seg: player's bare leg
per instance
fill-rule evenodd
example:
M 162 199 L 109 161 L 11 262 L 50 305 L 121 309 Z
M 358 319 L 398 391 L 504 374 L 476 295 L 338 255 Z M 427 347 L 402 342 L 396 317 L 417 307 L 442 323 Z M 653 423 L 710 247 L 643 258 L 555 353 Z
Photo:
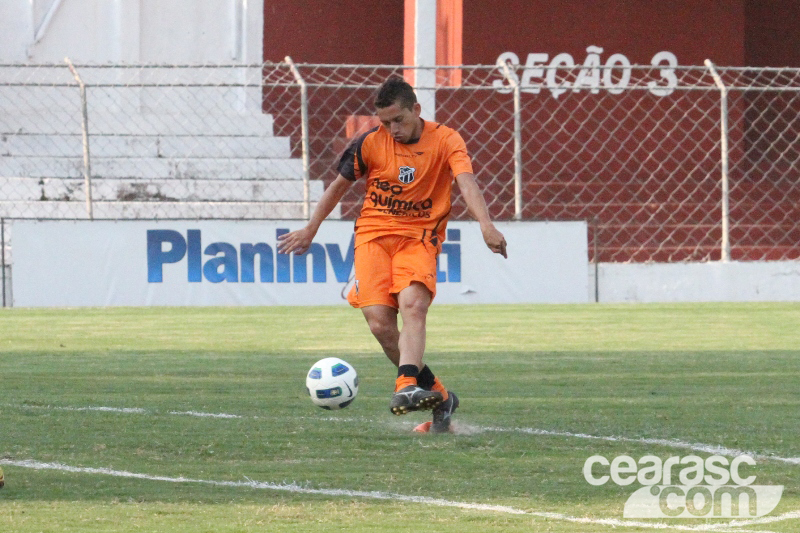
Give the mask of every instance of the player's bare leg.
M 362 308 L 362 312 L 370 328 L 371 332 L 381 346 L 384 352 L 389 359 L 396 367 L 400 365 L 400 355 L 399 342 L 400 332 L 398 328 L 397 317 L 398 311 L 391 307 L 383 305 L 373 305 Z
M 419 363 L 411 365 L 418 373 L 421 361 L 425 345 L 425 326 L 427 310 L 430 304 L 430 294 L 423 284 L 413 284 L 420 286 L 402 296 L 405 306 L 404 325 L 403 329 L 412 342 L 404 344 L 404 348 L 410 351 Z M 381 305 L 362 307 L 362 312 L 373 335 L 378 341 L 387 357 L 395 366 L 399 367 L 401 360 L 400 340 L 401 336 L 397 319 L 398 311 L 392 307 Z M 392 413 L 401 414 L 413 410 L 435 407 L 441 400 L 441 392 L 437 394 L 417 387 L 416 380 L 411 380 L 413 388 L 398 396 L 396 405 L 392 406 Z M 400 389 L 407 388 L 404 384 Z
M 400 365 L 410 364 L 415 365 L 422 371 L 425 366 L 422 361 L 426 342 L 426 326 L 427 312 L 431 302 L 431 295 L 427 287 L 420 283 L 413 283 L 398 295 L 398 301 L 400 305 L 400 313 L 403 318 L 403 328 L 400 333 L 399 345 L 401 354 Z M 443 402 L 433 407 L 433 421 L 426 427 L 431 431 L 437 433 L 449 432 L 451 427 L 451 417 L 460 404 L 456 395 L 447 391 L 438 379 L 433 377 L 428 369 L 429 377 L 436 380 L 431 386 L 423 385 L 425 389 L 441 395 Z
M 400 365 L 415 365 L 421 370 L 426 341 L 426 325 L 427 313 L 431 303 L 431 294 L 426 286 L 418 282 L 414 282 L 397 294 L 400 315 L 403 319 L 403 327 L 399 335 Z
M 395 393 L 390 404 L 390 410 L 395 414 L 404 414 L 410 411 L 435 408 L 444 400 L 442 392 L 427 390 L 418 385 L 417 377 L 423 367 L 422 360 L 425 348 L 427 312 L 432 299 L 430 291 L 421 283 L 413 282 L 410 286 L 402 290 L 398 295 L 399 312 L 403 319 L 403 327 L 399 335 L 398 345 L 400 354 Z

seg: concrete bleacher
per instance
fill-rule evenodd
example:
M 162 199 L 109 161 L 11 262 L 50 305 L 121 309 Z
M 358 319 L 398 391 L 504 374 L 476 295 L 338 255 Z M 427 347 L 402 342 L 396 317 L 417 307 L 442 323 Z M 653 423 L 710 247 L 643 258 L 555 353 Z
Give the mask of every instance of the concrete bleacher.
M 290 156 L 289 138 L 271 137 L 271 129 L 256 136 L 243 127 L 243 133 L 234 133 L 227 127 L 198 136 L 176 135 L 151 131 L 143 135 L 94 132 L 90 138 L 90 156 L 93 197 L 96 217 L 105 218 L 201 217 L 207 218 L 301 218 L 303 211 L 302 161 Z M 0 131 L 0 217 L 51 218 L 85 217 L 84 166 L 81 135 L 35 132 L 23 127 L 16 127 L 13 132 Z M 324 189 L 321 181 L 313 181 L 310 189 L 312 201 L 318 199 Z M 6 116 L 3 122 L 14 127 L 13 118 Z M 272 125 L 266 116 L 265 126 Z
M 273 117 L 261 112 L 259 87 L 231 87 L 224 83 L 240 80 L 243 74 L 235 70 L 214 69 L 179 71 L 167 70 L 157 73 L 162 87 L 127 85 L 157 74 L 150 71 L 134 72 L 84 69 L 88 87 L 89 143 L 94 218 L 113 219 L 192 218 L 261 219 L 302 219 L 305 205 L 302 160 L 293 155 L 289 137 L 273 135 Z M 0 218 L 86 218 L 83 147 L 78 87 L 64 79 L 64 69 L 38 69 L 24 78 L 36 84 L 29 87 L 0 87 Z M 323 182 L 314 180 L 309 184 L 311 206 L 323 193 Z M 174 87 L 176 83 L 195 83 L 201 78 L 206 86 Z

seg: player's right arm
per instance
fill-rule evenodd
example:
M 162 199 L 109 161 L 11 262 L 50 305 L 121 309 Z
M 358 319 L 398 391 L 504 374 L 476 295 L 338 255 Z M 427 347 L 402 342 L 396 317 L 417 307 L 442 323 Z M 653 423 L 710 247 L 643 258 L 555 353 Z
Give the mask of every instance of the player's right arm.
M 367 159 L 363 149 L 365 138 L 379 129 L 375 128 L 355 138 L 345 150 L 340 159 L 338 167 L 338 176 L 325 191 L 319 201 L 306 227 L 280 236 L 277 248 L 278 253 L 287 254 L 291 253 L 302 254 L 308 250 L 321 224 L 338 203 L 354 181 L 367 173 Z
M 287 254 L 293 253 L 302 254 L 308 250 L 321 224 L 336 206 L 353 182 L 339 174 L 323 193 L 306 226 L 299 230 L 284 234 L 278 237 L 279 242 L 277 248 L 278 253 Z

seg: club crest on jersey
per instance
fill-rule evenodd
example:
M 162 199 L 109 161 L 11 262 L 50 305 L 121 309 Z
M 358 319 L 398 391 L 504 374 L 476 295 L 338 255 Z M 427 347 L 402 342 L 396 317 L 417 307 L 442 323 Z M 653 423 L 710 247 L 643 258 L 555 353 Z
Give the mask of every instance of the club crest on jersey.
M 415 177 L 415 168 L 406 166 L 401 166 L 399 169 L 399 174 L 398 178 L 401 183 L 405 184 L 409 184 L 414 181 Z

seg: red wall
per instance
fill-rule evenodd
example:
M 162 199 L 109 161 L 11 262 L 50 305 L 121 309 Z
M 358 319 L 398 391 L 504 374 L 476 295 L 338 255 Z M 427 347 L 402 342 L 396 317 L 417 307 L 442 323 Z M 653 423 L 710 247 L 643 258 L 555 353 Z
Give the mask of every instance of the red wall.
M 288 54 L 295 62 L 314 63 L 384 64 L 403 64 L 403 51 L 404 0 L 371 0 L 365 4 L 364 0 L 337 0 L 333 2 L 321 2 L 317 0 L 294 0 L 290 2 L 280 2 L 269 0 L 264 3 L 264 61 L 281 62 Z
M 716 227 L 716 137 L 699 135 L 716 127 L 711 121 L 719 103 L 711 95 L 677 93 L 660 99 L 649 95 L 619 107 L 619 102 L 628 95 L 606 98 L 583 91 L 556 99 L 546 92 L 523 95 L 527 105 L 523 112 L 525 162 L 523 171 L 525 217 L 594 219 L 598 224 L 599 260 L 701 260 L 719 258 L 719 233 Z M 603 47 L 600 60 L 604 63 L 612 54 L 623 54 L 633 65 L 648 65 L 655 54 L 664 51 L 674 53 L 680 66 L 701 66 L 706 58 L 721 66 L 800 66 L 800 0 L 484 0 L 463 0 L 463 64 L 494 64 L 501 53 L 514 52 L 523 64 L 529 53 L 570 54 L 578 66 L 584 63 L 589 45 Z M 403 64 L 404 0 L 315 2 L 311 0 L 297 0 L 290 3 L 268 2 L 265 8 L 264 60 L 281 61 L 287 54 L 300 63 Z M 786 116 L 793 102 L 752 102 L 741 99 L 730 102 L 732 149 L 736 160 L 751 161 L 731 169 L 733 201 L 754 187 L 765 200 L 780 192 L 780 179 L 797 177 L 782 171 L 777 178 L 769 174 L 797 160 L 795 152 L 789 151 L 775 117 Z M 500 126 L 506 96 L 487 91 L 477 113 L 455 101 L 445 102 L 446 91 L 440 91 L 437 118 L 462 130 L 484 190 L 494 199 L 492 215 L 507 219 L 513 212 L 510 144 L 495 146 L 488 135 Z M 345 138 L 349 116 L 369 114 L 369 92 L 335 95 L 319 91 L 311 96 L 312 149 L 315 153 L 312 177 L 329 180 Z M 298 111 L 285 103 L 298 99 L 297 93 L 265 94 L 264 111 L 275 116 L 275 135 L 290 135 L 298 156 Z M 572 121 L 580 107 L 624 115 L 612 119 L 622 122 L 624 157 L 619 156 L 616 142 L 602 141 L 609 135 L 602 121 Z M 628 256 L 631 243 L 652 242 L 662 246 L 660 255 Z M 343 215 L 353 217 L 361 200 L 356 190 L 343 201 Z M 672 125 L 688 119 L 688 126 L 662 131 L 648 126 L 661 119 Z M 762 161 L 767 167 L 758 181 L 746 172 L 753 161 Z M 631 234 L 627 222 L 643 217 L 656 222 Z M 734 249 L 734 259 L 748 258 L 748 247 Z M 686 234 L 700 246 L 683 249 Z M 555 118 L 542 126 L 533 114 Z M 464 205 L 456 202 L 454 216 L 464 215 Z M 751 224 L 737 212 L 735 203 L 731 213 Z M 673 228 L 669 234 L 658 233 L 664 227 Z
M 569 53 L 579 62 L 585 57 L 587 45 L 603 47 L 605 58 L 615 53 L 625 54 L 633 64 L 648 64 L 655 53 L 664 50 L 673 52 L 681 65 L 700 65 L 707 57 L 720 66 L 800 66 L 800 0 L 606 0 L 599 2 L 592 0 L 463 0 L 463 63 L 468 64 L 493 64 L 501 52 L 514 51 L 523 61 L 529 52 Z M 265 2 L 264 61 L 281 61 L 288 54 L 297 62 L 376 64 L 403 64 L 404 0 L 373 0 L 365 10 L 363 0 L 340 0 L 333 2 L 296 0 L 287 3 Z
M 796 0 L 745 0 L 745 32 L 744 37 L 746 53 L 746 66 L 793 67 L 800 67 L 800 3 Z
M 675 53 L 680 65 L 701 65 L 707 57 L 719 65 L 742 66 L 745 57 L 743 38 L 745 13 L 743 0 L 604 0 L 538 1 L 514 0 L 464 0 L 463 56 L 465 64 L 494 64 L 499 54 L 506 51 L 516 52 L 523 63 L 529 52 L 548 53 L 551 57 L 562 52 L 570 53 L 578 63 L 586 57 L 586 46 L 595 45 L 604 49 L 603 58 L 618 52 L 626 56 L 632 64 L 648 64 L 655 53 L 666 50 Z

